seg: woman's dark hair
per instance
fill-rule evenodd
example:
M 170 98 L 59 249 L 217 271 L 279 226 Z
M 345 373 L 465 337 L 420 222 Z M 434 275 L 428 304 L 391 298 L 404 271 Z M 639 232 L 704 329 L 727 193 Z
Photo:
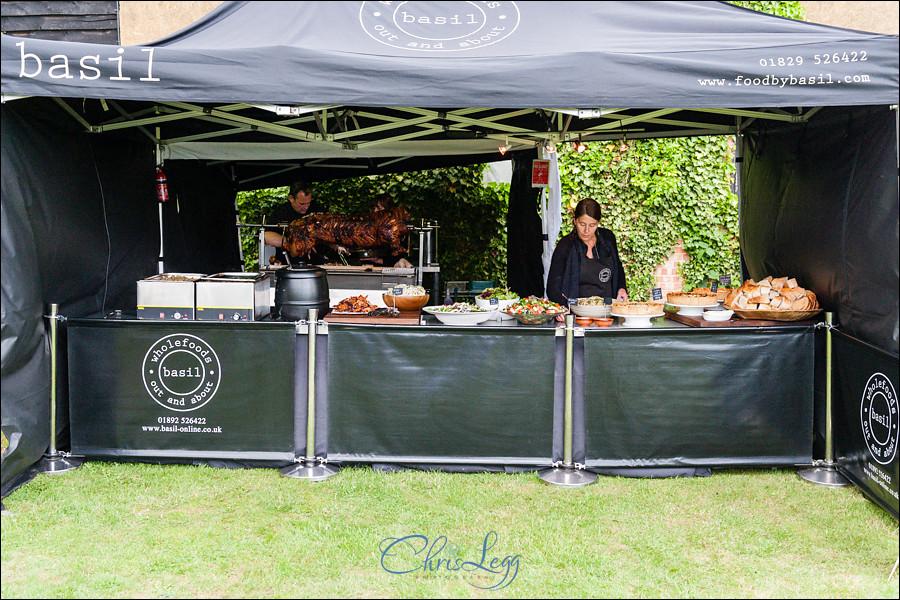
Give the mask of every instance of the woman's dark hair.
M 373 208 L 380 205 L 381 206 L 380 210 L 384 210 L 396 207 L 396 204 L 391 196 L 387 193 L 383 193 L 376 196 L 373 201 Z
M 581 216 L 586 215 L 598 221 L 601 221 L 602 212 L 601 207 L 598 202 L 589 198 L 580 201 L 575 208 L 573 218 L 576 219 Z
M 311 193 L 311 189 L 310 185 L 307 181 L 303 180 L 298 180 L 293 183 L 290 187 L 289 195 L 292 197 L 296 197 L 299 192 L 303 192 L 307 195 Z

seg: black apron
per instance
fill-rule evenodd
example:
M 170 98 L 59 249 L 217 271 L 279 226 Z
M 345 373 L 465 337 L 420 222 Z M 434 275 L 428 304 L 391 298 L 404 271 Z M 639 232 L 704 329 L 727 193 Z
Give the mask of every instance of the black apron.
M 615 296 L 612 284 L 614 261 L 611 256 L 598 252 L 600 258 L 589 258 L 585 255 L 580 256 L 581 261 L 581 272 L 579 280 L 579 297 L 601 296 L 606 298 Z M 595 251 L 600 250 L 595 247 Z

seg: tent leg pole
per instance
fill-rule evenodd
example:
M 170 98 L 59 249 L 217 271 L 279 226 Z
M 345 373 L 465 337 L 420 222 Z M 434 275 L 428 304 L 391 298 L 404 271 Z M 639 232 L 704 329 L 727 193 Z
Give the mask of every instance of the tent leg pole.
M 564 427 L 564 441 L 563 460 L 562 464 L 542 471 L 538 474 L 540 479 L 547 484 L 568 488 L 585 486 L 597 481 L 598 475 L 585 470 L 583 465 L 576 465 L 573 460 L 573 414 L 572 403 L 574 327 L 573 326 L 574 318 L 572 314 L 567 314 L 565 331 L 566 335 L 565 370 Z
M 798 476 L 809 482 L 832 487 L 844 487 L 850 485 L 849 481 L 836 470 L 834 459 L 832 412 L 832 343 L 833 313 L 828 312 L 826 317 L 826 404 L 825 459 L 822 463 L 811 468 L 797 472 Z
M 58 322 L 61 318 L 58 314 L 58 303 L 50 305 L 50 347 L 50 384 L 50 445 L 48 451 L 38 464 L 37 469 L 40 473 L 56 474 L 66 472 L 74 469 L 81 465 L 80 461 L 71 458 L 67 455 L 58 451 L 56 444 L 57 420 L 56 410 L 57 406 L 57 361 L 58 339 Z
M 316 338 L 318 309 L 310 308 L 308 312 L 308 320 L 306 324 L 308 335 L 307 394 L 307 421 L 306 456 L 293 464 L 283 468 L 278 472 L 287 477 L 296 478 L 314 482 L 323 481 L 338 473 L 338 469 L 325 463 L 324 459 L 315 456 L 315 416 L 316 408 L 315 404 L 316 396 L 315 376 L 316 368 Z

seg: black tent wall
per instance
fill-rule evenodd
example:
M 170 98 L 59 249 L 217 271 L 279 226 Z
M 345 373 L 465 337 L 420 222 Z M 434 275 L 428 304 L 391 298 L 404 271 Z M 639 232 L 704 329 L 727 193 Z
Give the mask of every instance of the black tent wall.
M 741 172 L 740 235 L 743 255 L 751 278 L 791 275 L 803 286 L 815 290 L 822 306 L 834 313 L 844 332 L 894 354 L 898 353 L 898 254 L 898 188 L 897 179 L 896 112 L 886 106 L 828 109 L 806 124 L 753 131 L 744 136 L 744 159 Z
M 532 187 L 531 180 L 532 161 L 538 158 L 536 151 L 520 152 L 514 157 L 508 209 L 507 266 L 507 283 L 511 290 L 523 297 L 532 295 L 543 296 L 544 292 L 542 253 L 543 249 L 541 220 L 538 211 L 538 200 L 541 188 Z
M 3 387 L 3 428 L 11 445 L 3 457 L 2 493 L 5 497 L 19 482 L 19 477 L 49 446 L 50 366 L 46 316 L 50 302 L 59 304 L 59 314 L 68 317 L 103 315 L 117 308 L 133 313 L 136 307 L 135 281 L 156 273 L 159 250 L 158 206 L 155 189 L 155 161 L 152 145 L 135 136 L 90 136 L 49 99 L 2 104 L 2 197 Z M 240 267 L 234 208 L 234 192 L 217 171 L 186 165 L 171 169 L 172 200 L 165 206 L 166 226 L 171 229 L 166 249 L 172 256 L 174 266 L 189 272 L 219 272 Z M 66 439 L 67 405 L 64 362 L 58 366 L 57 420 L 61 443 Z
M 170 272 L 213 273 L 243 271 L 239 247 L 235 202 L 236 190 L 222 167 L 208 167 L 198 161 L 172 161 L 165 164 L 164 171 L 168 179 L 170 201 L 164 205 L 164 250 L 165 269 Z M 151 171 L 146 174 L 147 179 L 154 177 Z

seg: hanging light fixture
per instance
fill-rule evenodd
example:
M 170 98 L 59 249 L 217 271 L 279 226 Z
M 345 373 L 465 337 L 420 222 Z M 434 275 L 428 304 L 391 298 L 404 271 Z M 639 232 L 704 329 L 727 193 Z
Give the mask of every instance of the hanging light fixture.
M 505 155 L 509 147 L 508 135 L 504 144 L 498 147 L 498 149 L 501 155 Z
M 575 146 L 575 150 L 579 153 L 583 153 L 586 149 L 586 145 L 583 142 L 580 134 L 577 142 Z

